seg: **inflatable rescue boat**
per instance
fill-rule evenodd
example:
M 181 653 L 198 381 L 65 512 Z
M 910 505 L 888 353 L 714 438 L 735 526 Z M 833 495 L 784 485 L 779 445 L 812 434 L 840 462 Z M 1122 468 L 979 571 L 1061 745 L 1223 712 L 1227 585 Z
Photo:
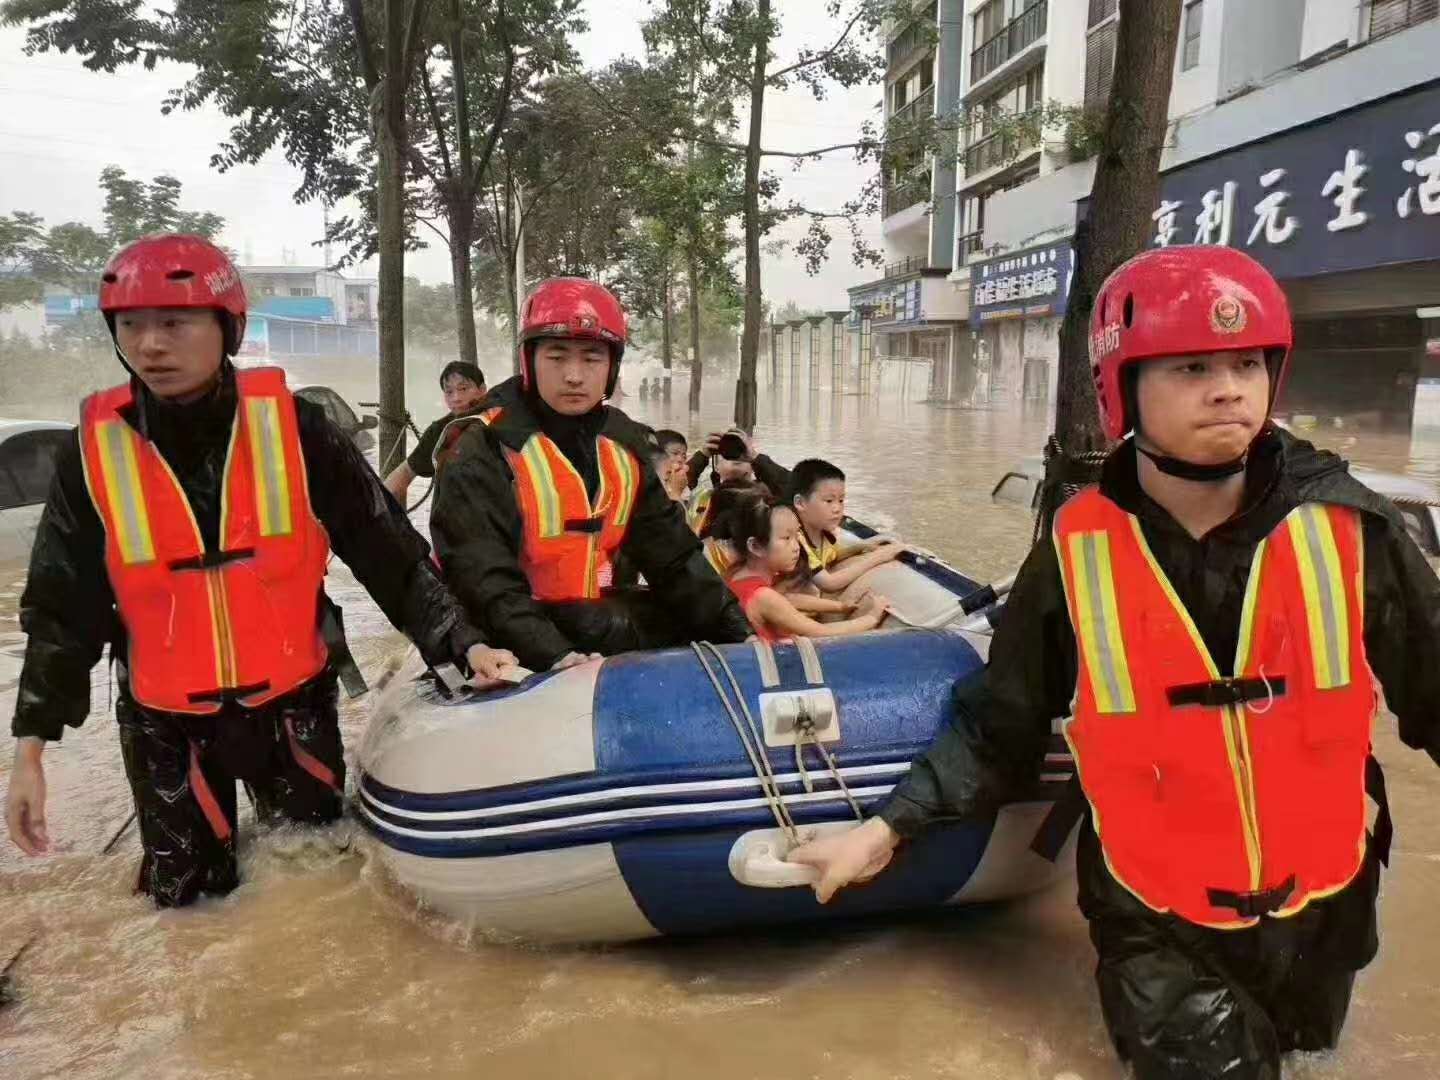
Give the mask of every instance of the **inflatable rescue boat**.
M 984 665 L 997 594 L 932 557 L 910 553 L 872 571 L 851 588 L 872 588 L 891 599 L 897 615 L 868 635 L 769 645 L 758 642 L 625 654 L 485 693 L 448 691 L 430 675 L 402 672 L 383 693 L 361 748 L 357 811 L 389 873 L 426 906 L 495 936 L 548 941 L 617 941 L 1009 898 L 1046 887 L 1064 871 L 1029 850 L 1038 827 L 1074 770 L 1063 738 L 1055 735 L 1030 799 L 1004 807 L 994 821 L 939 826 L 902 848 L 884 874 L 820 907 L 811 892 L 812 870 L 783 861 L 792 844 L 819 830 L 851 828 L 882 801 L 949 719 L 952 686 Z M 855 522 L 854 535 L 874 535 Z

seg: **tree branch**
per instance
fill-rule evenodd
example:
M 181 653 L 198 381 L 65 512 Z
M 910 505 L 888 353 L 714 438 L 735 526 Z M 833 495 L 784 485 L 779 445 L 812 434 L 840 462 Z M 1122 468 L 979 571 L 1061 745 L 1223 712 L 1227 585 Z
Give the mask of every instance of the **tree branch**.
M 450 246 L 450 238 L 435 226 L 431 220 L 417 214 L 416 219 L 429 228 L 446 244 L 447 248 Z
M 506 52 L 506 62 L 500 88 L 497 92 L 495 111 L 490 129 L 469 183 L 471 192 L 477 189 L 480 180 L 486 170 L 508 116 L 513 94 L 513 76 L 517 58 L 516 50 L 509 39 L 504 0 L 500 0 L 498 10 L 502 39 Z
M 410 20 L 405 30 L 401 54 L 404 67 L 390 73 L 393 77 L 398 78 L 402 85 L 408 85 L 410 76 L 414 69 L 418 55 L 421 35 L 420 29 L 428 0 L 411 0 Z
M 864 11 L 863 4 L 859 4 L 838 39 L 826 50 L 774 72 L 766 74 L 766 81 L 771 82 L 815 64 L 823 62 L 831 57 L 842 48 L 849 35 L 860 19 Z
M 442 120 L 430 80 L 427 61 L 422 67 L 421 74 L 422 88 L 428 111 L 436 134 L 443 167 L 446 178 L 453 183 L 454 174 L 446 140 L 444 134 Z
M 649 127 L 640 117 L 628 112 L 610 100 L 599 87 L 595 86 L 588 74 L 581 72 L 578 78 L 602 104 L 613 113 L 657 140 L 691 140 L 704 145 L 745 153 L 747 145 L 729 140 L 722 140 L 703 136 L 693 129 L 687 130 L 684 125 L 678 125 L 668 132 Z M 870 148 L 878 144 L 875 140 L 863 141 L 840 144 L 803 151 L 760 150 L 760 156 L 794 158 L 798 159 L 821 155 L 841 150 Z M 879 140 L 878 145 L 884 145 L 884 140 Z
M 348 0 L 346 5 L 350 16 L 363 76 L 368 90 L 373 92 L 379 83 L 380 79 L 372 47 L 366 27 L 362 0 Z

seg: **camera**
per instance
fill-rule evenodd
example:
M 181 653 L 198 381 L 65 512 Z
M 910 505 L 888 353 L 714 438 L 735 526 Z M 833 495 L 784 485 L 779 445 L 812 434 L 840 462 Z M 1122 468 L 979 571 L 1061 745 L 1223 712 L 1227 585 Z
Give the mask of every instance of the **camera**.
M 743 461 L 746 457 L 746 445 L 744 440 L 737 434 L 733 432 L 727 432 L 718 441 L 717 448 L 719 456 L 729 461 Z

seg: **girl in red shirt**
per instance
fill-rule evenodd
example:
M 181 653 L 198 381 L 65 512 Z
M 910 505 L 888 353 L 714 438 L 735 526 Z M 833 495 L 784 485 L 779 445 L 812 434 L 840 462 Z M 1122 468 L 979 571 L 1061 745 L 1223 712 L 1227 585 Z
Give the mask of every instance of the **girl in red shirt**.
M 717 532 L 722 533 L 741 561 L 726 578 L 757 634 L 763 640 L 776 641 L 798 636 L 816 637 L 849 635 L 876 629 L 881 623 L 890 604 L 884 597 L 869 593 L 859 604 L 853 617 L 838 622 L 820 623 L 797 608 L 793 601 L 774 587 L 775 579 L 794 572 L 800 555 L 798 536 L 800 523 L 793 509 L 757 494 L 737 503 Z M 836 606 L 836 611 L 849 610 L 836 601 L 828 601 Z

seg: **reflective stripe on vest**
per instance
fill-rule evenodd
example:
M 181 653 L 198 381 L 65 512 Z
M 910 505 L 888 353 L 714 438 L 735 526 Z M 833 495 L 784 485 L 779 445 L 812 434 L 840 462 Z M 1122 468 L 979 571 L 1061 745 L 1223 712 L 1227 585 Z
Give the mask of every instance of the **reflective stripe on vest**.
M 593 506 L 581 476 L 550 438 L 538 432 L 530 436 L 519 452 L 506 448 L 506 457 L 514 476 L 523 525 L 521 561 L 536 600 L 559 602 L 597 598 L 611 582 L 614 557 L 624 540 L 639 492 L 642 473 L 636 456 L 615 441 L 602 435 L 595 441 L 600 480 Z
M 127 637 L 130 692 L 141 704 L 167 712 L 214 714 L 229 700 L 256 707 L 296 688 L 322 671 L 329 657 L 319 623 L 319 598 L 329 551 L 327 536 L 311 510 L 293 400 L 278 369 L 258 368 L 236 373 L 237 407 L 226 458 L 220 509 L 219 550 L 207 550 L 189 501 L 165 458 L 123 418 L 133 399 L 128 384 L 91 396 L 82 407 L 81 446 L 87 486 L 106 533 L 106 568 Z
M 1361 864 L 1365 841 L 1364 773 L 1376 696 L 1363 644 L 1363 546 L 1358 512 L 1314 503 L 1297 508 L 1257 546 L 1246 587 L 1233 677 L 1224 677 L 1134 519 L 1093 489 L 1070 500 L 1057 517 L 1055 539 L 1079 661 L 1074 703 L 1065 729 L 1111 874 L 1149 907 L 1218 929 L 1250 926 L 1262 915 L 1288 915 L 1350 883 Z

